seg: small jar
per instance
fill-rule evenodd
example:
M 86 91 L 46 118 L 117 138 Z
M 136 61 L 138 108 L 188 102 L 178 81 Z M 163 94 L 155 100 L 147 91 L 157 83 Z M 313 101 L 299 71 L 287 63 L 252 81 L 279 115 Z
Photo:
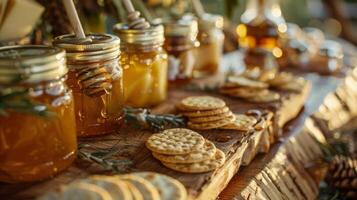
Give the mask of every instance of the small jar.
M 41 180 L 52 176 L 67 168 L 75 160 L 77 147 L 75 118 L 74 113 L 74 104 L 71 90 L 67 86 L 65 82 L 67 71 L 65 56 L 65 52 L 57 48 L 42 46 L 12 46 L 8 47 L 0 48 L 0 160 L 0 182 L 9 182 L 14 183 Z
M 118 24 L 114 26 L 114 31 L 120 38 L 122 42 L 121 48 L 122 54 L 121 53 L 120 63 L 123 69 L 124 75 L 124 89 L 126 104 L 133 107 L 148 107 L 156 105 L 165 100 L 167 96 L 167 74 L 168 64 L 167 55 L 162 47 L 164 40 L 164 30 L 162 25 L 153 25 L 147 29 L 139 30 L 129 29 L 126 24 Z
M 172 83 L 186 83 L 192 79 L 194 67 L 196 63 L 197 59 L 195 53 L 195 48 L 199 46 L 199 42 L 197 40 L 198 29 L 198 25 L 196 20 L 192 18 L 184 18 L 174 21 L 168 21 L 164 22 L 165 30 L 165 40 L 164 47 L 168 54 L 169 62 L 168 76 L 168 80 Z
M 206 13 L 207 14 L 202 15 L 198 21 L 198 27 L 199 31 L 197 36 L 200 46 L 196 50 L 197 52 L 196 57 L 197 57 L 193 75 L 196 77 L 202 77 L 215 74 L 218 71 L 220 62 L 221 62 L 223 52 L 224 36 L 223 29 L 222 31 L 223 25 L 223 17 L 219 15 L 214 15 Z
M 69 70 L 67 83 L 73 91 L 74 96 L 76 113 L 77 133 L 81 137 L 102 135 L 118 131 L 123 123 L 123 110 L 124 98 L 123 89 L 122 70 L 118 62 L 120 51 L 119 46 L 121 41 L 116 36 L 105 34 L 88 34 L 85 40 L 78 40 L 74 35 L 66 35 L 55 38 L 54 45 L 66 50 L 67 59 L 67 63 Z

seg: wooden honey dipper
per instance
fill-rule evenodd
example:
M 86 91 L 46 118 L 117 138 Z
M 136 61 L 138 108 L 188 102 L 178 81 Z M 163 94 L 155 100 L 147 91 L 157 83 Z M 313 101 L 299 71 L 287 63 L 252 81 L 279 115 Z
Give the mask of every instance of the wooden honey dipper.
M 77 77 L 79 81 L 78 82 L 82 91 L 89 96 L 100 96 L 110 92 L 112 88 L 111 78 L 111 74 L 107 70 L 107 69 L 101 66 L 95 65 L 91 66 L 83 65 L 83 67 L 79 67 L 75 68 Z M 84 42 L 91 42 L 92 40 L 86 37 L 81 24 L 76 10 L 74 4 L 72 0 L 63 0 L 64 5 L 68 16 L 74 29 L 76 37 Z
M 150 28 L 150 25 L 144 18 L 140 17 L 141 13 L 140 12 L 135 10 L 133 5 L 131 1 L 132 0 L 123 0 L 124 5 L 128 13 L 128 24 L 130 29 L 145 29 Z

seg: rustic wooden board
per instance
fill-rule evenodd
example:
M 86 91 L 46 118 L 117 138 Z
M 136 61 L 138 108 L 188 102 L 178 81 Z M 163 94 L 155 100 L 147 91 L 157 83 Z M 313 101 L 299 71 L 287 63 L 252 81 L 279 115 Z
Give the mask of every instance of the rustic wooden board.
M 324 142 L 324 136 L 321 131 L 325 133 L 334 131 L 342 128 L 346 125 L 350 125 L 349 120 L 357 117 L 356 110 L 352 109 L 353 105 L 348 106 L 347 102 L 353 101 L 357 96 L 356 86 L 351 84 L 350 75 L 345 78 L 338 78 L 321 76 L 314 74 L 306 74 L 305 77 L 311 81 L 313 86 L 311 94 L 308 99 L 303 110 L 298 117 L 287 124 L 284 128 L 284 133 L 279 143 L 275 144 L 267 154 L 257 156 L 253 162 L 248 166 L 241 169 L 232 179 L 230 183 L 220 195 L 219 198 L 223 200 L 238 199 L 259 199 L 263 198 L 272 199 L 315 199 L 318 193 L 318 185 L 313 176 L 305 168 L 308 164 L 317 160 L 321 154 L 319 147 L 315 139 Z M 347 93 L 349 95 L 341 96 L 336 100 L 336 94 L 342 94 Z M 355 87 L 355 92 L 351 92 L 351 87 Z M 346 80 L 350 80 L 349 84 L 346 84 Z M 311 114 L 314 118 L 310 118 Z
M 258 152 L 259 142 L 261 142 L 263 131 L 258 131 L 249 133 L 245 133 L 234 131 L 223 131 L 219 130 L 205 131 L 199 131 L 204 137 L 214 142 L 218 148 L 222 150 L 227 156 L 227 161 L 224 166 L 213 172 L 197 174 L 189 174 L 176 172 L 165 167 L 158 161 L 152 157 L 150 151 L 146 148 L 144 144 L 146 140 L 153 132 L 139 130 L 129 127 L 125 127 L 116 134 L 95 138 L 81 140 L 80 144 L 89 144 L 94 147 L 99 148 L 114 148 L 121 149 L 115 157 L 122 158 L 130 158 L 134 163 L 129 171 L 154 171 L 169 175 L 181 181 L 186 187 L 189 193 L 190 199 L 215 199 L 228 183 L 235 173 L 239 170 L 244 154 L 249 155 L 244 159 L 247 166 Z M 69 169 L 50 180 L 35 183 L 21 184 L 0 184 L 0 197 L 7 199 L 31 199 L 53 189 L 62 184 L 68 183 L 80 178 L 86 177 L 92 174 L 111 174 L 111 172 L 104 170 L 96 164 L 82 160 L 78 160 Z M 170 92 L 168 100 L 152 110 L 157 113 L 171 113 L 175 112 L 175 104 L 181 99 L 187 96 L 196 95 L 209 95 L 218 96 L 224 99 L 234 113 L 244 113 L 250 109 L 269 110 L 276 114 L 279 113 L 291 112 L 291 109 L 285 106 L 287 100 L 295 102 L 295 113 L 302 107 L 309 89 L 307 86 L 302 94 L 282 92 L 283 101 L 274 103 L 256 104 L 215 94 L 204 92 L 181 90 L 176 89 Z M 220 76 L 198 81 L 198 83 L 210 83 L 214 84 L 220 80 Z M 278 129 L 277 125 L 278 117 L 275 124 L 275 128 Z

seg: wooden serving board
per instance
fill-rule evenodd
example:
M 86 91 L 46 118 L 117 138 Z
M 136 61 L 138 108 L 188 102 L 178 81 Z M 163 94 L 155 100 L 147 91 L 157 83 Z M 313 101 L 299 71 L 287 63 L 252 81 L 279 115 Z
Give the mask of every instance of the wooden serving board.
M 257 104 L 227 97 L 213 93 L 182 90 L 176 89 L 171 91 L 167 100 L 157 107 L 153 109 L 153 113 L 175 113 L 175 103 L 179 102 L 183 97 L 194 95 L 208 95 L 217 96 L 224 99 L 233 112 L 238 113 L 244 113 L 251 109 L 268 110 L 275 114 L 273 123 L 265 129 L 258 131 L 245 132 L 216 130 L 204 131 L 198 131 L 206 138 L 214 142 L 216 146 L 226 154 L 227 160 L 223 166 L 215 171 L 207 173 L 193 174 L 182 173 L 171 170 L 163 166 L 160 162 L 153 158 L 150 151 L 146 148 L 144 144 L 147 139 L 153 132 L 140 130 L 130 127 L 124 127 L 117 133 L 106 136 L 80 140 L 80 144 L 88 144 L 96 148 L 113 148 L 120 149 L 116 157 L 121 158 L 128 158 L 134 162 L 129 171 L 153 171 L 169 175 L 175 178 L 184 184 L 189 193 L 190 199 L 215 199 L 226 186 L 239 169 L 243 159 L 245 165 L 248 165 L 258 152 L 269 150 L 270 143 L 274 142 L 277 138 L 273 139 L 265 134 L 271 134 L 279 131 L 282 125 L 296 115 L 302 107 L 307 97 L 310 88 L 306 86 L 301 93 L 294 93 L 280 92 L 283 97 L 281 101 L 272 103 Z M 54 189 L 60 185 L 69 183 L 80 178 L 88 177 L 92 174 L 113 174 L 109 171 L 104 169 L 96 164 L 79 159 L 67 170 L 52 179 L 36 183 L 18 184 L 0 184 L 0 197 L 7 199 L 32 199 L 38 196 Z M 197 81 L 198 84 L 207 83 L 215 84 L 216 82 L 221 80 L 221 76 L 211 78 Z M 294 110 L 291 109 L 288 102 L 294 102 Z M 260 149 L 262 143 L 269 146 L 263 150 Z M 281 119 L 282 115 L 285 119 Z

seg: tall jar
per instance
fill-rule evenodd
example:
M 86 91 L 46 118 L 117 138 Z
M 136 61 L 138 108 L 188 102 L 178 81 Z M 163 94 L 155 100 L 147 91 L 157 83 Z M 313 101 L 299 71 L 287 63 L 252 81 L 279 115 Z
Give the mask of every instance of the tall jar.
M 167 55 L 162 47 L 164 40 L 164 30 L 162 25 L 153 25 L 149 28 L 140 30 L 129 29 L 126 24 L 118 24 L 114 26 L 114 31 L 120 38 L 122 42 L 121 48 L 122 54 L 121 53 L 120 63 L 123 69 L 124 75 L 124 91 L 127 105 L 134 107 L 150 107 L 158 104 L 165 100 L 167 96 L 167 74 L 168 64 Z
M 215 74 L 219 69 L 219 65 L 221 61 L 223 52 L 224 36 L 223 29 L 222 31 L 223 25 L 223 17 L 219 15 L 216 15 L 205 13 L 198 20 L 198 28 L 199 30 L 197 38 L 201 45 L 196 49 L 197 53 L 196 55 L 197 57 L 193 75 L 196 77 L 202 77 Z
M 44 179 L 52 176 L 67 168 L 75 160 L 77 147 L 73 97 L 71 91 L 65 83 L 67 71 L 65 56 L 65 52 L 57 48 L 42 46 L 11 46 L 9 47 L 0 48 L 0 167 L 0 181 L 12 183 L 34 181 Z
M 120 51 L 119 46 L 121 41 L 116 36 L 105 34 L 87 34 L 86 39 L 80 40 L 73 35 L 65 35 L 55 38 L 53 44 L 66 50 L 67 60 L 67 64 L 69 68 L 68 79 L 67 83 L 73 91 L 75 103 L 76 114 L 77 132 L 78 136 L 84 137 L 91 136 L 96 136 L 111 133 L 118 131 L 123 123 L 123 106 L 124 102 L 123 85 L 123 74 L 118 62 Z
M 176 83 L 180 84 L 189 82 L 193 77 L 193 72 L 197 59 L 195 53 L 195 48 L 199 46 L 199 43 L 197 39 L 198 29 L 198 25 L 196 20 L 190 17 L 191 18 L 184 18 L 177 20 L 172 20 L 164 21 L 165 31 L 165 40 L 164 47 L 168 54 L 169 58 L 168 80 L 174 85 Z

